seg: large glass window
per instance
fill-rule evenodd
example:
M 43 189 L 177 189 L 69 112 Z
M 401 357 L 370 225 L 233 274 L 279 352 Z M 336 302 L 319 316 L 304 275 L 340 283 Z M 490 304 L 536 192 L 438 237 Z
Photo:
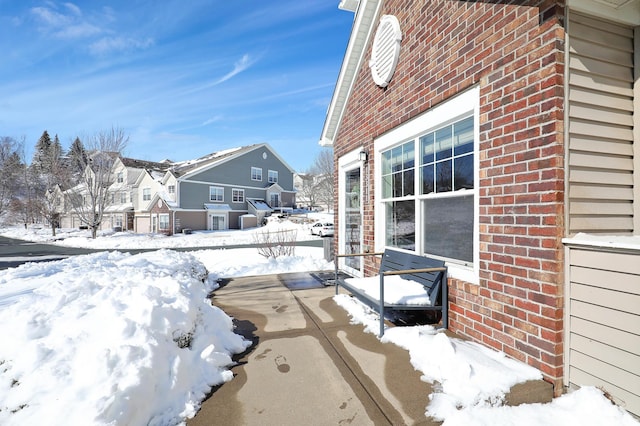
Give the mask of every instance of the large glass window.
M 472 115 L 418 135 L 415 139 L 381 151 L 381 196 L 384 208 L 384 229 L 385 245 L 418 252 L 462 263 L 472 263 L 474 259 L 474 209 L 475 203 L 474 118 Z
M 150 201 L 151 199 L 151 189 L 149 188 L 143 188 L 143 201 Z
M 271 183 L 277 183 L 278 181 L 278 171 L 270 170 L 268 170 L 268 182 Z

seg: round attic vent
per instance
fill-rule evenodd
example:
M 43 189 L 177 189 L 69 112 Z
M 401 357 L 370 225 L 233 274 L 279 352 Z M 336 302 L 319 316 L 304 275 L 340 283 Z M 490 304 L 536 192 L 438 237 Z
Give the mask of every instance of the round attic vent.
M 371 59 L 369 64 L 374 82 L 379 86 L 386 87 L 391 80 L 397 64 L 402 36 L 399 23 L 396 17 L 392 15 L 383 15 L 380 22 L 374 38 Z

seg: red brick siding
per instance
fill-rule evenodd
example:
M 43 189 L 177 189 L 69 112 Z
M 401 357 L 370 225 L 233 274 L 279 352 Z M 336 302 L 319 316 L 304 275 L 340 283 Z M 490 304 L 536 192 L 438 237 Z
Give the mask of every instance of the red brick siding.
M 452 279 L 450 283 L 450 329 L 539 368 L 559 393 L 562 381 L 563 255 L 562 251 L 564 183 L 563 96 L 564 52 L 563 7 L 551 7 L 555 2 L 468 2 L 391 0 L 383 3 L 382 14 L 394 14 L 399 20 L 403 37 L 398 66 L 389 85 L 383 89 L 374 84 L 366 63 L 370 57 L 369 45 L 363 68 L 359 72 L 334 145 L 336 159 L 364 144 L 372 159 L 373 139 L 474 85 L 480 85 L 479 203 L 480 207 L 480 280 L 478 285 Z M 364 244 L 374 248 L 374 192 L 371 186 L 364 208 Z M 370 160 L 365 170 L 374 185 L 374 163 Z M 366 263 L 365 274 L 375 274 L 377 264 Z

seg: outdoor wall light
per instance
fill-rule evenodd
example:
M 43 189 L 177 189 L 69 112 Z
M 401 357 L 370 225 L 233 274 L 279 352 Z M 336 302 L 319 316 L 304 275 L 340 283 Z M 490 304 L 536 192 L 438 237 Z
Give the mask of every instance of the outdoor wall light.
M 368 156 L 367 152 L 363 150 L 359 154 L 359 160 L 363 162 L 366 162 L 368 158 Z

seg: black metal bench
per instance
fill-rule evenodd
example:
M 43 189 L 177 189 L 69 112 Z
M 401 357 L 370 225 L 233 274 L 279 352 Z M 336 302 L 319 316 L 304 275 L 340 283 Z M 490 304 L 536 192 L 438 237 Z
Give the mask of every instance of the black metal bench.
M 336 294 L 340 293 L 338 288 L 342 287 L 354 296 L 371 307 L 378 310 L 380 319 L 380 336 L 384 335 L 384 316 L 385 310 L 410 310 L 441 311 L 443 328 L 448 328 L 447 295 L 447 269 L 444 261 L 391 249 L 387 249 L 382 253 L 337 254 L 335 261 L 335 276 Z M 379 272 L 378 289 L 371 288 L 371 279 L 361 278 L 343 278 L 339 276 L 338 267 L 338 258 L 357 257 L 365 257 L 368 256 L 382 256 Z M 400 301 L 385 301 L 385 283 L 385 277 L 399 276 L 405 280 L 409 280 L 413 283 L 406 283 L 415 287 L 414 282 L 423 286 L 424 296 L 428 299 L 427 303 L 414 303 L 410 300 Z M 365 284 L 365 280 L 370 282 Z

